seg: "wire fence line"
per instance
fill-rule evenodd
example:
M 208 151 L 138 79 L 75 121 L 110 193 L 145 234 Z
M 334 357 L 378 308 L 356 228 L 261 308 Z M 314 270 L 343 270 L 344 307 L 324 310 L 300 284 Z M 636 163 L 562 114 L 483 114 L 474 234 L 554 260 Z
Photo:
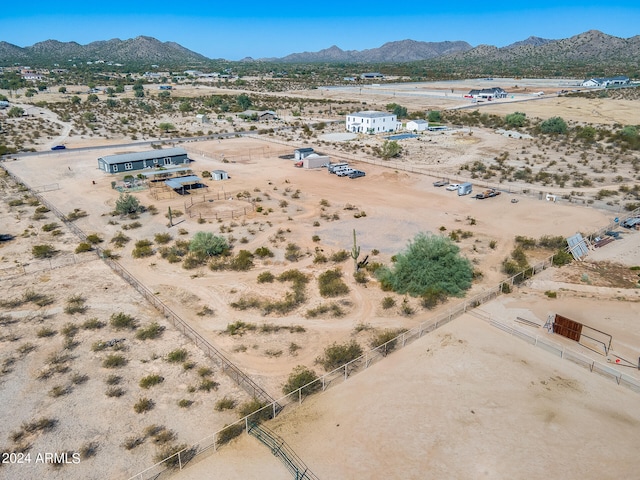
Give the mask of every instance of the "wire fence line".
M 529 344 L 540 348 L 562 359 L 565 359 L 604 377 L 614 381 L 619 385 L 626 387 L 635 392 L 640 393 L 640 380 L 624 373 L 609 365 L 597 361 L 585 355 L 560 344 L 553 342 L 543 336 L 529 332 L 515 326 L 508 325 L 495 319 L 489 315 L 485 315 L 475 310 L 468 312 L 473 316 L 480 319 L 501 330 L 524 341 Z
M 79 255 L 71 253 L 72 254 L 56 255 L 55 257 L 26 264 L 20 264 L 13 267 L 0 269 L 0 278 L 5 279 L 52 270 L 69 266 L 87 263 L 93 261 L 100 260 L 97 256 L 90 254 Z
M 97 258 L 101 258 L 111 269 L 132 286 L 183 334 L 189 338 L 211 358 L 217 366 L 250 395 L 264 402 L 274 403 L 272 397 L 230 361 L 219 351 L 162 302 L 130 273 L 116 261 L 107 257 L 102 249 L 96 248 L 94 252 Z M 87 241 L 87 235 L 58 209 L 39 194 L 31 190 L 32 194 L 67 226 L 81 241 Z M 6 171 L 16 182 L 30 188 L 16 174 Z M 274 404 L 273 409 L 277 414 L 277 404 Z

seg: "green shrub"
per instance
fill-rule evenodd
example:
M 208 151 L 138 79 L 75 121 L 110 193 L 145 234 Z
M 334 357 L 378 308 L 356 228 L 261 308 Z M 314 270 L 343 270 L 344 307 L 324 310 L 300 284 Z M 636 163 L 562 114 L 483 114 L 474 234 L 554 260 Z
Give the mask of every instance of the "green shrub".
M 142 328 L 136 332 L 136 338 L 140 340 L 156 339 L 161 336 L 165 329 L 165 327 L 160 325 L 156 322 L 154 322 L 146 327 Z
M 94 330 L 103 328 L 105 325 L 105 323 L 101 321 L 96 318 L 92 318 L 87 320 L 82 324 L 82 328 L 86 330 Z
M 98 244 L 103 242 L 103 240 L 99 235 L 95 234 L 91 234 L 87 236 L 87 242 L 88 242 L 93 245 Z
M 258 283 L 271 283 L 275 280 L 275 276 L 270 272 L 266 271 L 268 272 L 263 272 L 258 275 L 257 280 Z
M 445 302 L 447 298 L 446 292 L 435 287 L 429 287 L 421 296 L 421 304 L 424 308 L 431 309 L 435 308 L 438 303 Z
M 127 329 L 131 330 L 135 330 L 138 326 L 138 322 L 135 318 L 130 315 L 126 314 L 122 312 L 111 314 L 110 320 L 110 324 L 114 329 L 119 330 Z
M 92 250 L 93 248 L 91 244 L 90 243 L 82 242 L 76 247 L 75 252 L 76 254 L 87 252 Z
M 184 348 L 180 348 L 172 351 L 167 354 L 167 361 L 171 363 L 178 363 L 183 362 L 187 359 L 188 355 L 188 351 Z
M 50 337 L 56 335 L 57 331 L 49 327 L 42 327 L 36 331 L 36 335 L 40 338 L 45 338 Z
M 178 401 L 178 406 L 181 408 L 187 408 L 191 406 L 194 402 L 191 400 L 186 399 L 182 399 Z
M 234 399 L 226 396 L 216 402 L 214 407 L 216 411 L 221 411 L 234 409 L 237 403 Z
M 142 378 L 139 383 L 139 386 L 142 388 L 147 389 L 151 387 L 159 384 L 163 382 L 164 378 L 161 376 L 156 374 L 152 374 Z
M 40 259 L 50 258 L 56 255 L 59 252 L 52 245 L 47 244 L 43 245 L 34 245 L 32 248 L 32 253 L 35 258 Z
M 58 223 L 54 222 L 50 223 L 49 223 L 42 226 L 42 230 L 46 232 L 50 232 L 55 230 L 59 228 L 60 227 Z
M 340 251 L 332 253 L 330 257 L 330 260 L 335 263 L 340 263 L 346 260 L 351 257 L 350 253 L 345 250 L 340 250 Z
M 248 331 L 254 331 L 258 328 L 255 324 L 249 323 L 244 322 L 239 320 L 233 323 L 227 325 L 225 332 L 230 335 L 237 335 L 241 336 Z
M 549 298 L 553 299 L 557 298 L 557 292 L 553 291 L 545 291 L 545 295 Z
M 80 295 L 74 295 L 67 300 L 64 310 L 66 314 L 84 313 L 87 309 L 85 302 L 87 300 Z
M 238 413 L 241 418 L 249 417 L 247 421 L 259 423 L 271 419 L 273 415 L 273 409 L 271 405 L 267 406 L 268 404 L 255 398 L 242 404 L 238 408 Z
M 349 288 L 342 279 L 342 272 L 337 268 L 335 269 L 324 272 L 318 276 L 319 290 L 322 297 L 333 297 L 345 295 L 349 292 Z
M 122 233 L 124 232 L 120 232 L 114 236 L 111 240 L 110 242 L 115 244 L 119 248 L 123 247 L 126 243 L 130 241 L 130 238 Z
M 287 382 L 283 385 L 282 392 L 286 395 L 299 389 L 302 388 L 301 394 L 308 395 L 313 393 L 321 388 L 321 382 L 316 382 L 310 385 L 307 385 L 317 380 L 318 378 L 317 374 L 312 370 L 302 365 L 298 365 L 293 370 L 289 376 Z
M 102 366 L 105 368 L 117 368 L 125 366 L 129 362 L 123 355 L 117 354 L 109 354 L 103 361 Z
M 157 233 L 159 234 L 155 234 L 154 239 L 155 243 L 162 245 L 164 245 L 168 243 L 172 240 L 172 236 L 170 234 L 166 233 Z
M 331 371 L 357 358 L 362 355 L 362 349 L 358 343 L 354 340 L 351 340 L 350 342 L 343 344 L 334 343 L 326 348 L 325 348 L 323 356 L 316 359 L 316 363 L 321 364 L 326 371 Z
M 216 442 L 217 446 L 225 445 L 233 439 L 241 435 L 244 429 L 244 425 L 241 423 L 237 423 L 232 425 L 226 425 L 218 434 Z
M 388 309 L 393 308 L 396 304 L 396 302 L 394 298 L 389 296 L 387 296 L 383 298 L 382 303 L 382 308 L 384 309 Z
M 152 242 L 148 240 L 140 240 L 135 243 L 135 247 L 132 253 L 133 258 L 143 258 L 155 255 L 152 246 Z
M 371 339 L 370 344 L 371 348 L 375 349 L 384 345 L 385 346 L 379 350 L 385 355 L 393 351 L 396 347 L 397 337 L 401 334 L 407 330 L 405 329 L 387 329 L 383 331 L 378 333 Z
M 144 397 L 142 397 L 135 403 L 133 408 L 136 413 L 143 413 L 149 411 L 154 408 L 155 404 L 155 402 L 151 399 Z
M 274 256 L 274 253 L 268 248 L 263 246 L 256 249 L 254 253 L 257 256 L 261 258 L 272 257 Z
M 289 243 L 286 248 L 285 251 L 285 259 L 289 261 L 294 262 L 298 261 L 302 256 L 301 250 L 299 246 L 293 243 Z
M 207 378 L 206 378 L 201 381 L 201 382 L 198 387 L 198 390 L 208 392 L 212 390 L 217 390 L 219 383 Z
M 573 255 L 563 249 L 559 249 L 555 254 L 552 259 L 553 266 L 561 266 L 569 264 L 573 261 Z
M 234 271 L 246 271 L 250 270 L 253 266 L 253 254 L 246 250 L 240 250 L 237 255 L 235 255 L 229 263 L 228 268 Z

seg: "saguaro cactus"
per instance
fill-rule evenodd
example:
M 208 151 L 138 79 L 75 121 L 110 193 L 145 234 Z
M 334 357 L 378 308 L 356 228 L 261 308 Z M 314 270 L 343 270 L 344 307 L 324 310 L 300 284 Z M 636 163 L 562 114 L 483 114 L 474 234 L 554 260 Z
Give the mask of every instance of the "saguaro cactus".
M 168 208 L 168 213 L 169 225 L 170 227 L 173 226 L 172 219 L 172 211 L 170 205 Z
M 360 254 L 360 248 L 357 244 L 356 237 L 356 232 L 354 228 L 353 231 L 353 246 L 351 252 L 351 257 L 353 258 L 354 262 L 354 273 L 357 273 L 359 268 L 358 259 L 358 258 Z

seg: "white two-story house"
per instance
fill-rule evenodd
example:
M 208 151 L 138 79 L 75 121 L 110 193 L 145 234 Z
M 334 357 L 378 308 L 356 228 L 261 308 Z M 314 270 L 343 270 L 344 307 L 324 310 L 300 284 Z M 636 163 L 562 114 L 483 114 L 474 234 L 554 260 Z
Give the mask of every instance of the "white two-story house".
M 396 132 L 402 124 L 397 121 L 397 116 L 388 112 L 374 111 L 362 111 L 348 114 L 346 118 L 346 130 L 355 133 L 366 133 L 373 134 L 385 132 Z

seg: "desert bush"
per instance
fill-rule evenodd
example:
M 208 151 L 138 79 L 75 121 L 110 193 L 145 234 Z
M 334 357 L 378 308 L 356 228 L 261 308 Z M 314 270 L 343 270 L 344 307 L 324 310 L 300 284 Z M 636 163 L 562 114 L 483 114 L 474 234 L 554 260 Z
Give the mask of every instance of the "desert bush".
M 563 249 L 567 246 L 567 242 L 565 237 L 561 236 L 554 236 L 546 235 L 541 237 L 537 242 L 537 245 L 542 248 L 553 250 Z
M 41 338 L 45 338 L 53 336 L 57 334 L 57 331 L 49 327 L 43 327 L 39 329 L 36 332 L 37 337 Z
M 217 412 L 218 411 L 230 410 L 236 407 L 237 402 L 233 399 L 227 396 L 226 396 L 216 402 L 214 408 Z
M 168 353 L 166 359 L 168 362 L 173 363 L 178 363 L 183 362 L 187 359 L 188 355 L 188 351 L 187 350 L 183 348 L 179 348 Z
M 345 250 L 341 250 L 331 254 L 329 258 L 332 262 L 336 263 L 340 263 L 346 260 L 351 257 L 350 253 Z
M 362 355 L 362 349 L 358 343 L 354 340 L 351 340 L 350 342 L 342 344 L 333 343 L 333 344 L 325 348 L 323 356 L 317 358 L 316 363 L 321 364 L 326 371 L 331 371 L 357 358 Z
M 228 241 L 223 237 L 219 236 L 215 236 L 210 232 L 206 232 L 200 231 L 195 234 L 189 244 L 189 251 L 200 258 L 205 258 L 225 254 L 229 249 Z
M 78 332 L 79 331 L 79 327 L 78 326 L 74 324 L 69 322 L 64 325 L 61 331 L 61 332 L 65 337 L 70 338 L 74 337 Z
M 549 298 L 553 299 L 557 298 L 557 292 L 553 291 L 545 291 L 545 295 Z
M 370 343 L 371 348 L 375 349 L 384 345 L 385 346 L 379 350 L 385 355 L 393 351 L 396 347 L 397 340 L 396 339 L 399 335 L 406 331 L 406 329 L 385 329 L 385 330 L 374 335 L 371 340 Z
M 117 354 L 109 354 L 103 361 L 102 366 L 105 368 L 117 368 L 125 366 L 129 362 L 123 355 Z
M 395 306 L 396 302 L 394 298 L 389 296 L 385 296 L 382 301 L 382 305 L 383 309 L 389 309 Z
M 142 397 L 135 403 L 133 408 L 136 413 L 143 413 L 149 411 L 154 408 L 155 404 L 155 402 L 151 399 L 144 397 Z
M 275 276 L 270 272 L 266 271 L 268 272 L 263 272 L 258 275 L 257 278 L 257 282 L 260 283 L 271 283 L 275 280 Z
M 70 386 L 66 385 L 67 386 L 55 386 L 50 390 L 49 395 L 55 398 L 66 395 L 70 393 L 71 393 L 72 389 Z
M 168 243 L 172 240 L 172 236 L 170 234 L 166 233 L 157 233 L 159 234 L 155 234 L 154 239 L 155 243 L 162 245 L 164 245 Z
M 82 328 L 86 330 L 94 330 L 103 328 L 105 325 L 105 323 L 101 321 L 96 318 L 92 318 L 87 320 L 82 324 Z
M 289 261 L 294 262 L 298 261 L 302 256 L 301 250 L 299 246 L 293 243 L 288 243 L 288 244 L 285 250 L 285 259 Z
M 144 438 L 140 437 L 135 437 L 131 436 L 133 437 L 127 437 L 124 441 L 122 446 L 127 450 L 131 450 L 142 444 L 144 442 Z
M 41 259 L 50 258 L 56 255 L 59 252 L 53 246 L 48 244 L 42 245 L 34 245 L 32 248 L 32 254 L 34 258 Z
M 254 253 L 257 256 L 261 258 L 272 257 L 274 256 L 274 253 L 268 248 L 263 246 L 256 249 Z
M 83 313 L 87 310 L 85 303 L 86 299 L 78 294 L 79 295 L 74 295 L 68 298 L 64 310 L 64 312 L 68 314 Z
M 135 247 L 132 252 L 133 258 L 143 258 L 155 255 L 152 246 L 152 242 L 148 240 L 143 239 L 136 242 Z
M 42 230 L 45 232 L 50 232 L 55 230 L 59 228 L 60 226 L 58 223 L 54 222 L 50 223 L 49 223 L 42 226 Z
M 159 384 L 163 382 L 164 378 L 161 376 L 156 374 L 152 374 L 142 378 L 139 383 L 139 386 L 142 388 L 147 389 L 151 387 Z
M 118 232 L 111 240 L 110 242 L 114 244 L 119 248 L 123 247 L 126 243 L 130 241 L 130 237 L 126 236 L 123 232 Z
M 201 382 L 198 386 L 198 390 L 208 392 L 212 390 L 217 390 L 219 383 L 213 380 L 206 378 L 201 381 Z
M 192 400 L 184 399 L 180 399 L 177 404 L 181 408 L 187 408 L 191 406 L 194 402 Z
M 238 423 L 231 425 L 226 425 L 218 434 L 216 441 L 217 446 L 225 445 L 233 439 L 241 435 L 244 429 L 244 424 Z
M 569 264 L 573 261 L 573 255 L 565 250 L 563 249 L 559 249 L 552 258 L 552 262 L 554 266 L 561 266 Z
M 317 374 L 312 370 L 304 366 L 298 364 L 290 374 L 286 382 L 282 388 L 283 393 L 286 395 L 301 388 L 301 393 L 304 395 L 308 395 L 317 391 L 322 387 L 321 383 L 316 381 L 318 378 Z M 315 382 L 309 385 L 311 382 Z
M 118 199 L 116 200 L 115 209 L 115 213 L 123 216 L 141 212 L 143 208 L 137 198 L 127 193 L 121 193 Z
M 253 266 L 253 254 L 246 250 L 241 250 L 229 261 L 228 268 L 234 271 L 246 271 L 250 270 Z
M 119 384 L 122 380 L 122 377 L 115 375 L 111 374 L 113 375 L 109 375 L 105 380 L 105 383 L 108 385 L 115 385 Z
M 165 329 L 165 327 L 160 325 L 156 322 L 153 323 L 143 328 L 139 329 L 136 333 L 136 338 L 140 340 L 156 339 L 161 336 Z
M 111 314 L 110 320 L 110 324 L 114 329 L 119 330 L 127 329 L 131 330 L 135 330 L 138 326 L 138 322 L 135 318 L 130 315 L 126 314 L 122 312 Z
M 254 398 L 242 404 L 238 408 L 238 413 L 241 418 L 249 417 L 247 421 L 259 423 L 271 419 L 273 415 L 273 411 L 271 405 L 268 405 L 267 402 L 261 401 L 256 398 Z
M 81 446 L 80 450 L 79 448 L 80 457 L 83 461 L 96 455 L 99 447 L 99 444 L 96 442 L 88 442 Z
M 322 297 L 335 297 L 345 295 L 349 293 L 349 289 L 342 279 L 342 273 L 340 269 L 336 268 L 336 269 L 324 272 L 318 276 L 319 290 Z
M 344 312 L 340 306 L 336 303 L 329 304 L 322 304 L 314 308 L 310 309 L 305 313 L 305 317 L 310 318 L 315 318 L 326 313 L 330 313 L 332 317 L 337 318 L 344 316 Z
M 97 234 L 91 234 L 87 236 L 87 241 L 91 244 L 93 245 L 98 244 L 103 242 L 103 239 Z
M 254 324 L 244 322 L 239 320 L 235 322 L 227 325 L 225 332 L 230 335 L 242 335 L 248 331 L 255 331 L 258 327 Z
M 87 252 L 92 250 L 93 248 L 91 244 L 86 242 L 82 242 L 76 247 L 75 252 L 76 254 Z

